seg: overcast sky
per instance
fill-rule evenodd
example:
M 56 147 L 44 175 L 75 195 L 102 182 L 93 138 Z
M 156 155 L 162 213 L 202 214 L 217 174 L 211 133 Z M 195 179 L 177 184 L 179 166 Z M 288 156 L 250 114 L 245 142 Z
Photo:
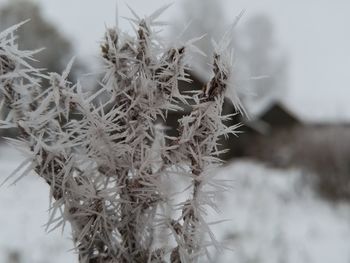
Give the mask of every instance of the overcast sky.
M 350 0 L 309 0 L 305 1 L 277 0 L 222 0 L 227 21 L 232 21 L 234 16 L 238 14 L 242 9 L 246 10 L 242 23 L 251 16 L 257 13 L 266 13 L 270 16 L 276 27 L 276 37 L 279 43 L 286 50 L 290 62 L 288 102 L 294 110 L 308 116 L 318 118 L 326 117 L 350 118 L 350 89 L 349 71 L 350 67 Z M 87 56 L 97 52 L 99 40 L 103 34 L 105 25 L 115 25 L 116 0 L 61 0 L 57 1 L 35 0 L 42 4 L 46 16 L 53 22 L 60 26 L 64 32 L 74 39 L 79 50 L 79 55 Z M 124 3 L 125 1 L 136 10 L 139 15 L 151 14 L 156 8 L 172 1 L 152 0 L 127 0 L 119 2 L 119 13 L 122 17 L 131 15 Z M 163 15 L 163 19 L 170 21 L 178 16 L 182 6 L 180 0 L 175 0 L 173 6 Z M 121 26 L 126 27 L 127 23 L 121 20 Z

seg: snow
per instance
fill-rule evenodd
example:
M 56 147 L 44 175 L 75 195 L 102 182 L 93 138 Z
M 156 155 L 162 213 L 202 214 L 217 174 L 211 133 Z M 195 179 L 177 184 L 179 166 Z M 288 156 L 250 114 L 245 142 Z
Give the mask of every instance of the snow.
M 0 261 L 5 263 L 9 253 L 16 252 L 20 252 L 20 256 L 24 263 L 70 263 L 77 262 L 76 257 L 71 250 L 73 245 L 69 238 L 69 231 L 68 226 L 62 236 L 61 230 L 48 234 L 45 231 L 45 224 L 48 220 L 49 198 L 49 189 L 43 180 L 33 174 L 22 179 L 15 185 L 11 186 L 5 185 L 0 188 Z M 0 167 L 1 181 L 15 169 L 20 163 L 22 158 L 18 152 L 7 146 L 0 145 Z
M 218 215 L 210 215 L 211 220 L 229 219 L 229 221 L 212 226 L 218 239 L 233 251 L 227 250 L 216 253 L 213 257 L 213 262 L 231 263 L 244 262 L 275 263 L 273 262 L 320 263 L 327 262 L 348 263 L 350 259 L 350 205 L 344 203 L 334 204 L 321 199 L 315 194 L 303 176 L 302 171 L 297 169 L 287 171 L 268 168 L 261 164 L 243 160 L 228 165 L 219 172 L 219 177 L 232 180 L 233 184 L 233 190 L 228 194 L 218 196 L 218 202 L 222 213 Z M 12 251 L 20 251 L 23 262 L 28 263 L 40 263 L 77 262 L 77 257 L 71 249 L 73 244 L 69 238 L 69 227 L 62 234 L 59 230 L 46 234 L 44 226 L 48 218 L 47 211 L 49 207 L 48 187 L 41 179 L 34 176 L 27 176 L 14 186 L 0 188 L 0 262 L 6 262 L 7 254 Z M 18 152 L 6 146 L 0 146 L 0 171 L 3 179 L 20 163 L 21 158 Z
M 222 214 L 219 216 L 233 220 L 215 227 L 219 241 L 227 240 L 223 243 L 234 250 L 225 253 L 220 258 L 216 258 L 217 262 L 257 262 L 261 263 L 290 262 L 324 263 L 329 262 L 345 263 L 350 261 L 350 204 L 334 204 L 320 199 L 312 190 L 310 186 L 303 176 L 302 171 L 297 169 L 287 171 L 268 168 L 262 165 L 247 161 L 241 161 L 225 168 L 221 173 L 224 178 L 231 178 L 234 182 L 234 190 L 222 200 Z

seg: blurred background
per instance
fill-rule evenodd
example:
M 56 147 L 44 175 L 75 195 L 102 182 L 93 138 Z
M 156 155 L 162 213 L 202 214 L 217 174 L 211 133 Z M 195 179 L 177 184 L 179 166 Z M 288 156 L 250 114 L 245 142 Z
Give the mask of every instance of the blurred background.
M 350 61 L 349 0 L 330 1 L 326 0 L 292 1 L 264 0 L 177 0 L 160 18 L 170 24 L 160 33 L 172 43 L 180 43 L 206 34 L 196 45 L 206 54 L 212 54 L 212 40 L 217 41 L 243 11 L 242 16 L 233 33 L 233 46 L 235 51 L 234 84 L 248 114 L 237 115 L 234 121 L 243 123 L 240 136 L 221 141 L 230 151 L 221 157 L 228 162 L 219 173 L 221 177 L 234 181 L 234 188 L 231 193 L 218 197 L 222 214 L 208 216 L 213 220 L 226 218 L 232 221 L 214 227 L 218 239 L 234 251 L 213 252 L 213 262 L 271 263 L 300 262 L 316 263 L 329 262 L 350 263 L 350 103 L 350 80 L 348 72 Z M 132 16 L 125 3 L 120 2 L 117 9 L 116 0 L 95 1 L 77 0 L 46 1 L 42 0 L 0 0 L 0 30 L 27 19 L 32 19 L 19 30 L 20 44 L 21 49 L 34 49 L 45 47 L 38 57 L 37 67 L 60 72 L 75 54 L 77 58 L 71 77 L 71 81 L 77 81 L 78 77 L 99 68 L 99 43 L 106 28 L 118 24 L 125 32 L 133 30 L 128 21 L 122 18 Z M 69 225 L 63 232 L 45 233 L 45 224 L 49 207 L 49 188 L 39 179 L 34 176 L 23 179 L 14 186 L 0 188 L 0 262 L 11 263 L 37 263 L 76 262 L 69 236 Z M 210 77 L 210 55 L 205 57 L 192 53 L 193 69 L 189 73 L 194 81 L 192 87 L 180 82 L 181 89 L 200 89 Z M 20 164 L 22 156 L 2 141 L 0 149 L 0 169 L 3 179 Z M 170 1 L 156 0 L 148 1 L 130 0 L 126 2 L 141 16 L 149 14 Z M 167 124 L 175 131 L 176 120 L 183 113 L 169 114 Z M 235 112 L 228 100 L 224 108 L 225 113 Z M 82 79 L 88 88 L 95 88 L 96 82 Z M 16 131 L 8 131 L 2 136 L 15 136 Z

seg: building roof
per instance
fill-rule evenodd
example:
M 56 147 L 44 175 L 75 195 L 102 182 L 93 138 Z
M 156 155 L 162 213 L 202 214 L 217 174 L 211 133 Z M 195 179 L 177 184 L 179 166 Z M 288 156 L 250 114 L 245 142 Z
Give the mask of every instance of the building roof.
M 259 118 L 261 120 L 269 124 L 269 125 L 280 126 L 287 126 L 297 124 L 301 122 L 298 117 L 287 108 L 287 106 L 280 102 L 274 102 L 276 103 L 272 104 L 262 112 L 260 113 Z

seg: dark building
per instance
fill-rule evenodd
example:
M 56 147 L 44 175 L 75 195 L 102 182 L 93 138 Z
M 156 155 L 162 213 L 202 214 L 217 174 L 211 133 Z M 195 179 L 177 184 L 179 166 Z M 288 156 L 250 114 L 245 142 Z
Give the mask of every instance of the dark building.
M 232 125 L 241 124 L 237 131 L 237 135 L 231 135 L 226 138 L 222 138 L 220 149 L 228 149 L 227 153 L 222 154 L 220 157 L 226 160 L 233 158 L 247 157 L 262 158 L 261 156 L 269 153 L 267 145 L 275 145 L 276 142 L 270 143 L 276 138 L 280 138 L 279 133 L 288 131 L 301 124 L 301 122 L 297 116 L 288 109 L 288 107 L 279 101 L 275 101 L 271 102 L 258 112 L 253 118 L 249 118 L 238 113 L 230 100 L 226 99 L 224 103 L 223 108 L 223 114 L 228 114 L 237 113 L 225 124 Z M 172 111 L 168 112 L 165 124 L 167 127 L 167 134 L 170 136 L 178 136 L 178 120 L 183 116 L 191 112 L 191 105 L 181 104 L 183 111 Z M 180 92 L 184 93 L 195 90 L 200 90 L 205 85 L 205 81 L 192 72 L 188 72 L 190 82 L 180 80 L 178 84 Z
M 237 155 L 233 156 L 234 157 L 248 157 L 282 166 L 289 161 L 290 156 L 289 152 L 291 143 L 291 136 L 295 131 L 297 129 L 304 126 L 301 120 L 281 101 L 272 101 L 258 112 L 252 120 L 245 120 L 246 126 L 251 128 L 240 138 L 243 142 L 239 144 L 243 153 L 241 156 Z
M 280 102 L 277 102 L 270 104 L 268 108 L 260 114 L 259 119 L 267 124 L 272 127 L 281 127 L 279 128 L 288 127 L 292 127 L 292 126 L 300 124 L 300 120 L 282 103 Z

